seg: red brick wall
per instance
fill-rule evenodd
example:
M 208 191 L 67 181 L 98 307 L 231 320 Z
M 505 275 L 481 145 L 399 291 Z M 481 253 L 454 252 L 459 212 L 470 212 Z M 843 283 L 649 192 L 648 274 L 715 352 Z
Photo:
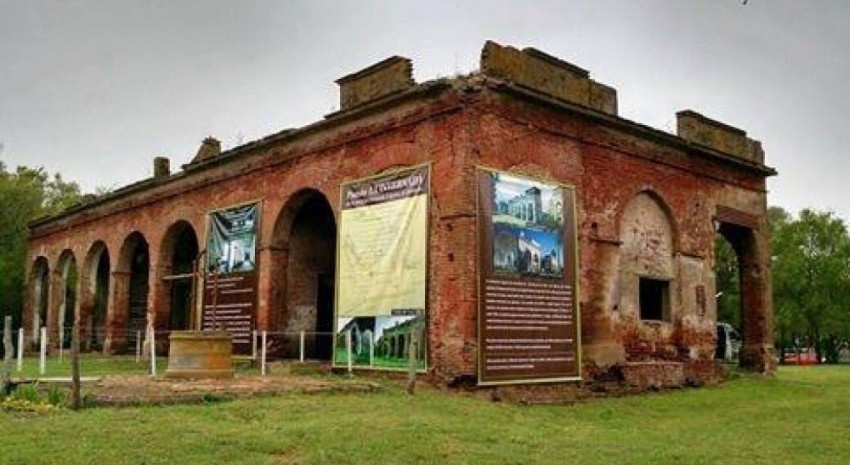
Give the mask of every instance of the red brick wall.
M 480 87 L 471 93 L 451 89 L 358 117 L 340 117 L 321 128 L 307 128 L 297 137 L 248 148 L 237 160 L 160 183 L 149 189 L 36 228 L 29 245 L 30 263 L 44 255 L 53 269 L 61 252 L 68 249 L 81 261 L 95 241 L 102 240 L 108 248 L 114 272 L 123 241 L 133 230 L 142 233 L 150 246 L 152 289 L 159 289 L 166 264 L 158 263 L 164 235 L 169 226 L 180 220 L 190 222 L 204 248 L 207 211 L 254 200 L 262 201 L 258 261 L 259 268 L 258 327 L 271 328 L 285 323 L 287 295 L 307 295 L 306 285 L 284 270 L 295 245 L 286 237 L 299 206 L 299 193 L 308 188 L 321 193 L 338 213 L 338 187 L 342 181 L 369 176 L 391 167 L 431 162 L 432 170 L 429 251 L 429 366 L 440 381 L 475 373 L 477 304 L 476 273 L 476 207 L 474 173 L 476 165 L 528 174 L 577 186 L 579 206 L 582 322 L 585 362 L 604 365 L 649 357 L 689 360 L 704 359 L 713 340 L 712 214 L 718 203 L 763 217 L 765 206 L 764 179 L 726 164 L 695 156 L 638 132 L 615 129 L 579 115 Z M 681 311 L 673 321 L 658 328 L 649 327 L 612 307 L 619 274 L 620 219 L 626 204 L 640 192 L 651 191 L 669 213 L 674 237 L 674 255 L 680 262 Z M 110 312 L 127 293 L 115 274 L 110 285 Z M 693 296 L 695 285 L 705 285 L 709 311 L 700 316 Z M 149 315 L 163 305 L 161 293 L 151 291 Z M 112 314 L 109 320 L 118 325 L 122 318 Z

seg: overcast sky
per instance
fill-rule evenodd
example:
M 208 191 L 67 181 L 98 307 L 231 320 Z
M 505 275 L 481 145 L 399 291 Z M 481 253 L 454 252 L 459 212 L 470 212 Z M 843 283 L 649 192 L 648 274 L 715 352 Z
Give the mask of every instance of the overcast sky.
M 623 0 L 483 2 L 162 1 L 0 0 L 0 159 L 8 165 L 42 166 L 80 183 L 87 192 L 98 186 L 118 187 L 151 175 L 151 159 L 158 155 L 170 156 L 173 168 L 189 161 L 204 136 L 213 135 L 227 148 L 286 128 L 305 125 L 338 108 L 335 79 L 396 53 L 413 59 L 417 82 L 474 70 L 485 39 L 519 47 L 533 46 L 590 70 L 592 78 L 618 89 L 620 116 L 661 129 L 675 131 L 675 111 L 688 108 L 741 128 L 764 143 L 766 162 L 781 173 L 769 182 L 769 202 L 795 212 L 806 206 L 832 210 L 850 221 L 850 153 L 850 117 L 850 1 L 750 0 L 743 6 L 740 0 Z

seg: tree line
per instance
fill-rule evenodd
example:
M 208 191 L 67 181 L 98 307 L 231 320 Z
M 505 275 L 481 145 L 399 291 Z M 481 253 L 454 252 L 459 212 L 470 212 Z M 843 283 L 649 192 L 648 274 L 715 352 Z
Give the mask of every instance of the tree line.
M 771 207 L 768 212 L 771 234 L 774 323 L 775 339 L 780 355 L 803 348 L 814 348 L 820 361 L 837 362 L 842 349 L 850 349 L 850 234 L 844 221 L 831 212 L 806 209 L 794 216 L 780 207 Z M 42 168 L 18 167 L 12 171 L 0 160 L 0 211 L 3 219 L 0 223 L 0 322 L 5 315 L 13 315 L 13 327 L 19 327 L 21 323 L 25 285 L 27 224 L 34 219 L 59 212 L 82 201 L 84 197 L 77 183 L 67 181 L 58 173 L 49 173 Z M 730 245 L 718 235 L 715 250 L 715 266 L 718 294 L 718 321 L 726 321 L 739 328 L 741 321 L 739 276 L 736 256 Z M 98 194 L 108 191 L 100 188 Z
M 850 350 L 850 234 L 846 223 L 832 212 L 805 209 L 794 216 L 780 207 L 769 207 L 768 218 L 771 234 L 771 264 L 774 319 L 774 338 L 778 354 L 783 361 L 786 355 L 813 348 L 819 362 L 838 363 L 842 350 Z M 718 294 L 718 321 L 726 321 L 736 327 L 741 328 L 740 288 L 737 259 L 730 245 L 718 235 L 715 248 L 715 266 Z
M 20 166 L 12 171 L 0 160 L 0 210 L 2 217 L 0 224 L 0 323 L 7 314 L 13 316 L 13 327 L 19 327 L 21 323 L 24 293 L 26 262 L 26 251 L 28 232 L 27 226 L 30 221 L 43 216 L 57 213 L 81 201 L 82 197 L 78 183 L 65 181 L 59 173 L 51 174 L 42 168 L 32 168 Z

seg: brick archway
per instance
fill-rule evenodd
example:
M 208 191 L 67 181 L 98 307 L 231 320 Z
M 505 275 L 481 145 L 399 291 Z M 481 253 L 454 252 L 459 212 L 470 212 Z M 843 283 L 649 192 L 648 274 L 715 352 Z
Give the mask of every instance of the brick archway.
M 717 230 L 731 245 L 738 259 L 742 344 L 739 356 L 739 363 L 741 367 L 758 372 L 770 372 L 774 370 L 773 347 L 772 316 L 770 301 L 770 282 L 768 261 L 767 240 L 760 236 L 757 220 L 742 221 L 740 216 L 731 216 L 723 214 L 721 209 L 716 219 Z
M 110 270 L 111 270 L 110 254 L 106 245 L 103 241 L 96 241 L 89 249 L 82 267 L 80 293 L 81 346 L 81 350 L 102 350 L 106 339 L 106 329 Z
M 31 267 L 29 275 L 28 288 L 29 298 L 25 300 L 29 303 L 29 307 L 24 316 L 24 328 L 31 328 L 31 335 L 32 341 L 38 341 L 40 337 L 40 328 L 48 325 L 50 290 L 50 271 L 48 259 L 43 256 L 38 256 L 34 261 Z
M 197 270 L 197 262 L 199 254 L 199 241 L 195 229 L 189 221 L 179 220 L 169 226 L 162 238 L 157 261 L 155 288 L 157 306 L 154 310 L 156 314 L 155 321 L 158 328 L 173 330 L 187 330 L 192 328 L 195 302 L 195 290 L 196 280 L 194 274 Z
M 335 284 L 334 276 L 336 256 L 336 221 L 330 203 L 320 191 L 312 189 L 304 189 L 294 194 L 282 209 L 276 220 L 271 243 L 271 293 L 270 320 L 272 328 L 289 334 L 284 345 L 284 355 L 297 357 L 297 332 L 304 331 L 313 336 L 307 338 L 306 353 L 308 358 L 330 359 L 332 345 L 334 288 Z
M 66 249 L 60 255 L 55 268 L 51 285 L 51 307 L 48 311 L 48 328 L 49 338 L 53 338 L 51 344 L 61 345 L 66 348 L 70 346 L 71 336 L 75 314 L 79 309 L 79 273 L 76 258 L 72 250 Z
M 111 353 L 121 353 L 132 349 L 136 343 L 137 335 L 140 331 L 143 338 L 147 323 L 148 309 L 149 274 L 151 265 L 148 242 L 141 232 L 135 231 L 126 237 L 121 247 L 116 265 L 112 275 L 112 304 L 109 309 L 107 337 L 104 350 Z

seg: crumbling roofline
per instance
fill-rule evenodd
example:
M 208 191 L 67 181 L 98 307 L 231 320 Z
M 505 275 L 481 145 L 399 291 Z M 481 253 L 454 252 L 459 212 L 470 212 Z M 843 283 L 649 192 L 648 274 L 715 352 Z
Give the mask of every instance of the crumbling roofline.
M 56 214 L 36 219 L 27 224 L 30 230 L 52 222 L 147 190 L 151 188 L 169 184 L 237 160 L 255 151 L 264 149 L 274 144 L 291 142 L 306 136 L 377 113 L 404 102 L 423 97 L 434 97 L 451 88 L 466 94 L 479 91 L 484 87 L 537 102 L 560 111 L 565 111 L 629 133 L 638 135 L 659 143 L 699 156 L 721 161 L 760 176 L 768 177 L 778 174 L 774 168 L 756 163 L 688 141 L 678 136 L 617 116 L 605 113 L 573 103 L 565 102 L 519 85 L 476 73 L 471 75 L 450 79 L 439 79 L 425 82 L 350 109 L 338 111 L 327 115 L 324 119 L 297 129 L 286 129 L 254 141 L 230 149 L 213 158 L 183 165 L 183 171 L 160 178 L 150 177 L 123 187 L 89 202 L 79 204 Z
M 700 156 L 722 161 L 765 177 L 774 176 L 778 173 L 774 168 L 745 160 L 739 157 L 721 152 L 705 146 L 690 142 L 677 135 L 673 134 L 618 116 L 609 115 L 580 105 L 561 101 L 541 94 L 535 91 L 515 84 L 497 80 L 489 77 L 485 79 L 489 86 L 495 90 L 504 91 L 527 99 L 531 99 L 560 110 L 565 110 L 578 115 L 636 135 L 642 136 L 659 143 Z

